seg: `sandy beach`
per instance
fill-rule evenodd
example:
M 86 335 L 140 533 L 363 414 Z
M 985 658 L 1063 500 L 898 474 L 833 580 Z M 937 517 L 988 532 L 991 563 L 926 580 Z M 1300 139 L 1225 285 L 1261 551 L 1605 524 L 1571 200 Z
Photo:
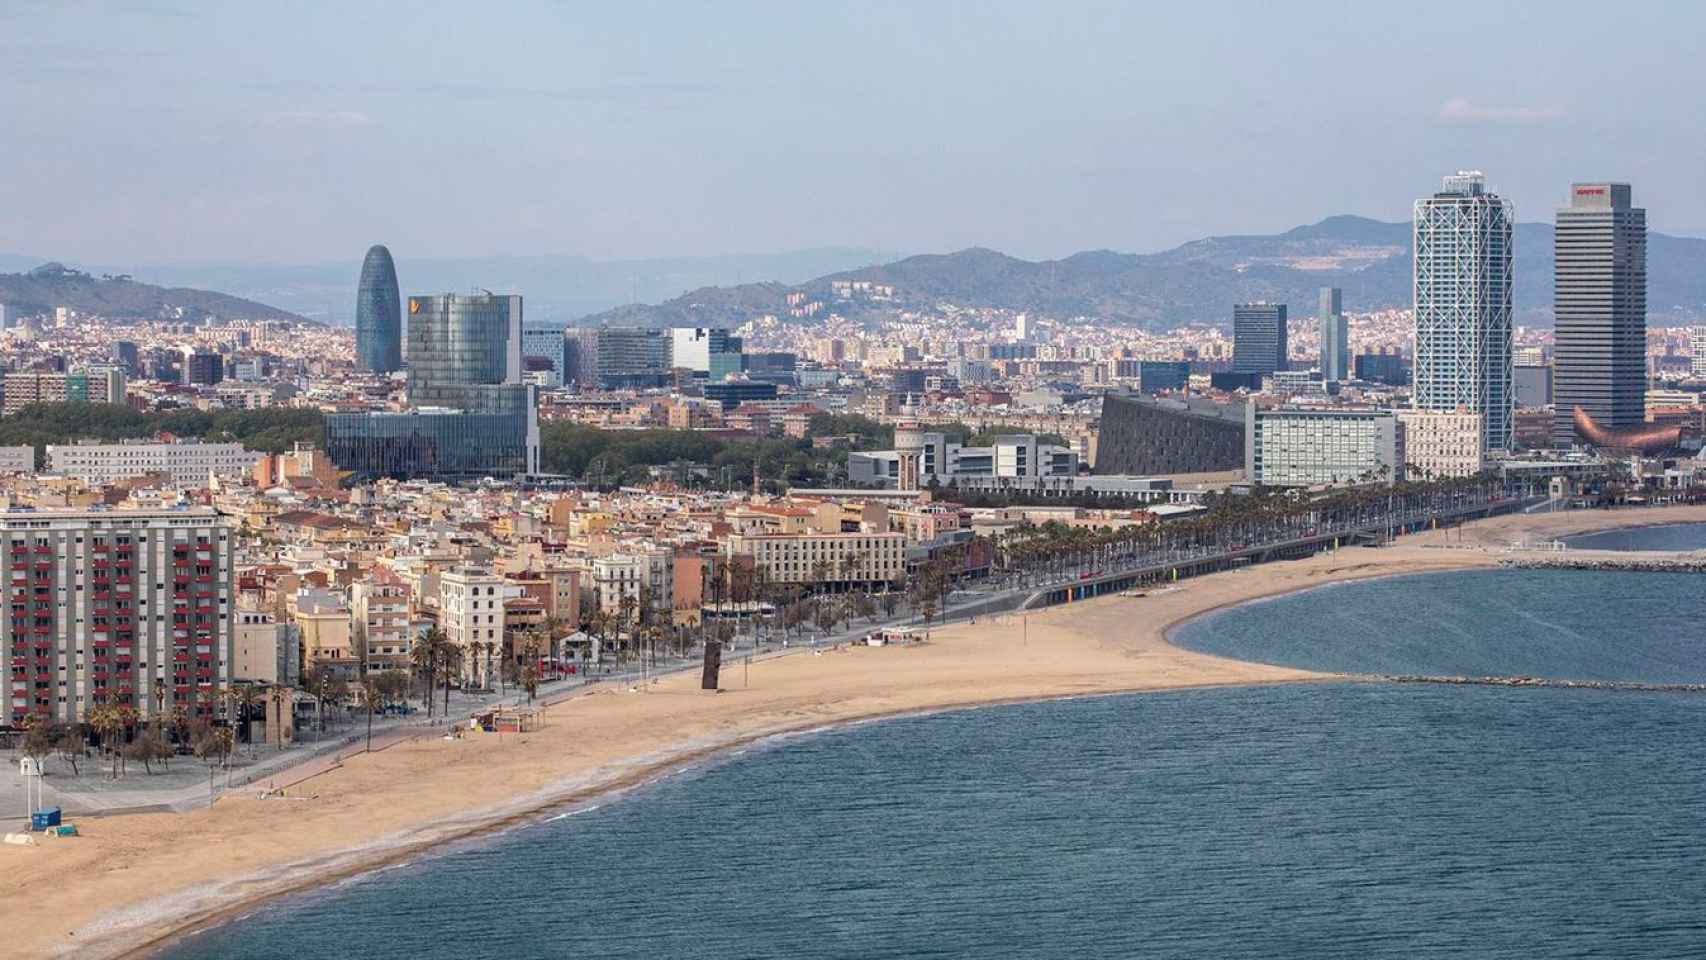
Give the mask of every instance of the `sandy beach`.
M 79 821 L 82 837 L 28 848 L 0 847 L 0 956 L 105 958 L 144 954 L 173 936 L 257 902 L 410 857 L 436 844 L 532 818 L 538 811 L 645 781 L 671 768 L 773 734 L 886 715 L 1049 697 L 1226 685 L 1329 680 L 1332 676 L 1197 654 L 1168 645 L 1165 632 L 1184 619 L 1235 603 L 1343 580 L 1496 565 L 1506 544 L 1608 528 L 1706 520 L 1706 506 L 1503 517 L 1455 531 L 1413 535 L 1386 549 L 1356 548 L 1189 580 L 1141 598 L 1118 597 L 936 630 L 930 644 L 794 655 L 753 664 L 748 685 L 738 664 L 724 669 L 722 694 L 699 692 L 696 676 L 669 677 L 646 692 L 606 689 L 549 708 L 544 730 L 524 735 L 484 735 L 453 742 L 428 737 L 351 760 L 300 785 L 283 801 L 236 790 L 207 808 L 184 814 L 139 814 Z

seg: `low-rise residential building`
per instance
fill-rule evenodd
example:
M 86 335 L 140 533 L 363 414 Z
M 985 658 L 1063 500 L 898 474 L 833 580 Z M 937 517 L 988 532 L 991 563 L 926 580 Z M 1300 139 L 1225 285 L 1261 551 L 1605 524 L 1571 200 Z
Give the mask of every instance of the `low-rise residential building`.
M 904 575 L 906 535 L 902 533 L 853 532 L 847 533 L 765 534 L 731 534 L 723 543 L 723 553 L 730 558 L 748 558 L 754 566 L 755 574 L 768 582 L 834 586 L 868 586 L 898 582 Z
M 673 551 L 666 548 L 654 548 L 596 558 L 591 563 L 591 585 L 597 607 L 605 614 L 621 617 L 626 599 L 630 609 L 637 609 L 642 602 L 649 602 L 654 610 L 662 612 L 671 610 L 674 575 Z
M 358 653 L 366 655 L 366 670 L 407 669 L 410 665 L 413 637 L 410 627 L 409 588 L 398 578 L 380 569 L 371 579 L 356 582 L 351 585 L 351 615 Z
M 359 661 L 354 650 L 350 612 L 342 591 L 328 588 L 308 588 L 298 592 L 291 601 L 292 619 L 300 631 L 302 650 L 301 660 L 306 670 L 328 670 L 345 680 L 355 679 L 359 674 Z
M 279 622 L 272 612 L 238 609 L 233 628 L 233 658 L 231 672 L 233 679 L 271 685 L 295 685 L 301 674 L 300 649 L 300 631 L 292 624 Z
M 250 475 L 261 455 L 245 449 L 241 443 L 205 443 L 197 441 L 131 441 L 116 443 L 83 442 L 67 445 L 46 446 L 47 472 L 77 478 L 92 485 L 106 484 L 148 474 L 165 474 L 174 485 L 189 488 L 207 487 L 211 476 L 242 477 Z
M 31 474 L 35 472 L 35 451 L 33 446 L 25 445 L 21 446 L 8 446 L 0 447 L 0 474 Z

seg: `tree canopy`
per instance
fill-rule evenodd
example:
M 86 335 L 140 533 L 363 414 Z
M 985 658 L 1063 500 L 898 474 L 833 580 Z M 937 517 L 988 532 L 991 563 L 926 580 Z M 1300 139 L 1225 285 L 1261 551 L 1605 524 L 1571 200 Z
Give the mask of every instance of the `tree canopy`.
M 0 417 L 0 445 L 33 445 L 40 456 L 45 445 L 88 440 L 111 442 L 153 435 L 162 431 L 217 442 L 240 441 L 249 449 L 274 453 L 287 451 L 296 441 L 322 442 L 324 417 L 318 410 L 274 407 L 255 410 L 209 411 L 186 409 L 147 413 L 118 404 L 66 402 L 31 404 L 12 415 Z

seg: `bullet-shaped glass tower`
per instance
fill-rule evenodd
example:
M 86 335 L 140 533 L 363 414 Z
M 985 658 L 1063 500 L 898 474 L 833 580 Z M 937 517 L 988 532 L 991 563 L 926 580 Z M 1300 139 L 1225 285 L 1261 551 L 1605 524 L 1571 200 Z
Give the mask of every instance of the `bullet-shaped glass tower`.
M 374 245 L 367 251 L 360 274 L 356 312 L 357 362 L 362 369 L 384 375 L 401 369 L 402 318 L 398 281 L 390 251 L 384 245 Z

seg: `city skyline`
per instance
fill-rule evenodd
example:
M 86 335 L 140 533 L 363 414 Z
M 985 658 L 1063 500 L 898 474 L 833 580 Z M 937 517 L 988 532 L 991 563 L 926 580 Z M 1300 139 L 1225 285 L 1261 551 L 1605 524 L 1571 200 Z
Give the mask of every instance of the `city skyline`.
M 1248 11 L 1233 29 L 1208 30 L 1204 12 L 1005 8 L 981 11 L 817 8 L 783 13 L 738 6 L 652 17 L 641 11 L 508 7 L 468 25 L 447 12 L 398 18 L 376 7 L 288 10 L 119 9 L 97 18 L 75 3 L 10 10 L 0 93 L 18 139 L 44 149 L 0 153 L 0 201 L 17 214 L 0 233 L 0 251 L 89 263 L 314 263 L 382 237 L 425 256 L 572 254 L 602 258 L 802 249 L 837 243 L 884 250 L 947 251 L 981 244 L 1033 259 L 1095 248 L 1152 251 L 1201 236 L 1284 229 L 1335 211 L 1401 221 L 1413 184 L 1440 170 L 1470 165 L 1501 171 L 1494 188 L 1525 210 L 1548 210 L 1562 183 L 1597 177 L 1642 183 L 1662 233 L 1706 235 L 1706 193 L 1686 160 L 1706 149 L 1695 126 L 1659 122 L 1690 110 L 1691 34 L 1650 9 L 1619 11 L 1621 29 L 1643 41 L 1609 51 L 1627 67 L 1615 92 L 1571 67 L 1577 55 L 1606 55 L 1565 6 L 1531 18 L 1515 6 L 1475 4 L 1476 31 L 1459 34 L 1459 16 L 1313 7 Z M 1450 71 L 1411 75 L 1390 69 L 1409 50 L 1451 38 Z M 439 42 L 449 36 L 510 48 L 502 73 Z M 506 150 L 419 146 L 446 123 Z M 1264 164 L 1237 163 L 1238 145 L 1255 129 L 1273 146 Z M 804 43 L 844 70 L 809 70 L 785 53 Z M 1333 59 L 1289 56 L 1288 35 L 1333 48 Z M 1333 179 L 1337 200 L 1327 211 L 1298 181 Z M 414 222 L 423 196 L 444 208 L 433 224 Z M 369 56 L 372 35 L 388 36 L 397 60 Z M 1237 76 L 1211 68 L 1236 50 Z M 1125 56 L 1131 36 L 1143 36 L 1145 57 Z M 756 140 L 774 144 L 757 155 L 737 148 Z M 262 47 L 236 40 L 260 35 L 278 40 Z M 1362 73 L 1382 83 L 1347 84 Z

